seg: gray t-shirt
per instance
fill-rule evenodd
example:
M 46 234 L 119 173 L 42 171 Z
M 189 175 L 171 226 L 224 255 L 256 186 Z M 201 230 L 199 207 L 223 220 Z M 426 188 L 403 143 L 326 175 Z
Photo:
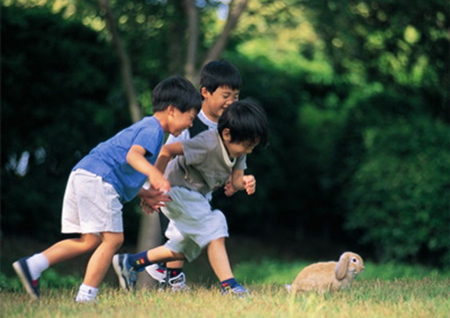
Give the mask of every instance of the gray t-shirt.
M 208 130 L 199 134 L 194 138 L 182 141 L 184 155 L 176 157 L 170 161 L 165 171 L 165 176 L 172 186 L 180 186 L 200 193 L 205 196 L 223 185 L 230 176 L 233 170 L 244 170 L 247 168 L 246 163 L 246 155 L 241 157 L 232 159 L 228 156 L 227 151 L 219 135 L 217 130 Z

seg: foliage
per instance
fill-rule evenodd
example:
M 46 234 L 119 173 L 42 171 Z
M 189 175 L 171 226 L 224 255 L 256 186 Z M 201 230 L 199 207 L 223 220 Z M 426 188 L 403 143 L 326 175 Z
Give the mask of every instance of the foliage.
M 56 270 L 50 268 L 44 272 L 41 277 L 40 280 L 39 288 L 43 289 L 60 288 L 72 288 L 78 286 L 80 282 L 79 277 L 68 275 L 67 276 L 59 275 Z M 19 277 L 9 278 L 3 273 L 0 273 L 0 287 L 2 291 L 16 291 L 21 289 L 22 287 Z
M 400 259 L 442 265 L 449 264 L 448 219 L 448 189 L 449 73 L 449 22 L 444 0 L 433 0 L 423 4 L 388 0 L 352 1 L 251 0 L 223 56 L 239 67 L 244 80 L 241 97 L 254 97 L 264 105 L 270 118 L 270 146 L 265 149 L 257 148 L 248 160 L 248 173 L 255 174 L 258 184 L 256 195 L 249 197 L 241 192 L 227 199 L 218 191 L 213 203 L 226 213 L 232 235 L 242 233 L 271 238 L 280 242 L 287 238 L 293 246 L 302 239 L 364 250 L 381 259 Z M 51 235 L 59 222 L 59 210 L 65 181 L 72 165 L 93 147 L 130 123 L 125 104 L 103 19 L 96 0 L 70 2 L 57 14 L 30 6 L 34 1 L 9 0 L 5 3 L 21 3 L 22 11 L 13 6 L 3 7 L 2 33 L 3 41 L 2 66 L 3 70 L 2 121 L 2 197 L 3 220 L 5 228 L 12 231 L 27 231 L 40 238 Z M 161 79 L 170 74 L 183 72 L 183 64 L 186 23 L 180 1 L 154 1 L 119 0 L 111 2 L 130 56 L 139 101 L 149 113 L 151 89 Z M 217 19 L 216 1 L 197 1 L 201 24 L 199 55 L 206 53 L 225 22 Z M 136 213 L 123 213 L 131 218 L 125 232 L 132 236 L 137 232 Z M 22 154 L 30 155 L 27 174 L 21 175 L 18 168 Z M 49 0 L 40 2 L 55 7 L 60 1 Z
M 108 48 L 96 33 L 78 23 L 64 19 L 60 15 L 51 13 L 45 8 L 35 7 L 24 10 L 16 6 L 2 7 L 1 27 L 3 47 L 1 64 L 3 73 L 1 102 L 2 106 L 2 212 L 2 221 L 5 231 L 30 234 L 37 237 L 51 239 L 59 225 L 64 186 L 71 169 L 79 159 L 90 151 L 101 139 L 105 140 L 120 128 L 129 123 L 129 116 L 118 86 L 114 63 Z
M 438 120 L 414 115 L 389 119 L 383 115 L 384 122 L 365 126 L 362 132 L 361 141 L 364 155 L 360 159 L 360 163 L 350 177 L 348 185 L 342 195 L 346 204 L 346 227 L 353 230 L 358 228 L 361 243 L 368 243 L 373 246 L 383 260 L 396 259 L 412 259 L 425 263 L 432 262 L 436 256 L 442 255 L 441 265 L 447 264 L 450 259 L 448 228 L 450 217 L 447 212 L 450 184 L 449 176 L 450 172 L 450 141 L 448 137 L 449 127 Z M 379 99 L 375 99 L 368 103 L 368 107 L 373 107 L 373 103 L 378 103 Z
M 428 111 L 436 116 L 444 117 L 448 120 L 448 94 L 450 83 L 448 70 L 450 66 L 448 57 L 449 47 L 448 29 L 450 22 L 448 18 L 448 6 L 445 0 L 435 0 L 424 3 L 415 3 L 413 8 L 408 0 L 396 1 L 385 0 L 365 1 L 322 1 L 305 2 L 305 7 L 311 14 L 315 30 L 326 45 L 327 55 L 337 75 L 344 80 L 358 86 L 372 82 L 377 82 L 386 87 L 395 88 L 409 87 L 420 88 L 429 101 Z M 403 9 L 410 6 L 410 10 Z

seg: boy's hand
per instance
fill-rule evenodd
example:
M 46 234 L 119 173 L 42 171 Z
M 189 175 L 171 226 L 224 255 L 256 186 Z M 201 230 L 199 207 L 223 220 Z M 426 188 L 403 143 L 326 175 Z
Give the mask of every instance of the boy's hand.
M 158 190 L 151 188 L 147 190 L 142 189 L 139 193 L 139 197 L 142 199 L 140 205 L 142 209 L 143 213 L 148 214 L 154 212 L 159 212 L 159 208 L 165 206 L 165 202 L 170 202 L 169 196 L 162 191 Z
M 243 182 L 244 188 L 249 196 L 256 192 L 256 181 L 253 175 L 245 175 L 241 178 L 243 178 Z
M 164 193 L 168 193 L 170 189 L 170 184 L 168 180 L 158 171 L 158 172 L 153 174 L 152 178 L 149 178 L 149 181 L 152 187 L 157 190 L 161 191 Z
M 148 205 L 141 199 L 140 205 L 143 213 L 147 215 L 148 215 L 154 212 L 159 212 L 159 211 L 154 209 Z
M 233 187 L 231 180 L 231 176 L 227 181 L 224 187 L 224 194 L 229 197 L 231 196 L 238 191 L 238 190 Z

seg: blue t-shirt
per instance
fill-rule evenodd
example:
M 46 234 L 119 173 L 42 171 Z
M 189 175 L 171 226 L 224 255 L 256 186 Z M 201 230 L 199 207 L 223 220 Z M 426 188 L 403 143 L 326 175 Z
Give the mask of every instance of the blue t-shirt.
M 143 147 L 147 152 L 144 157 L 152 164 L 154 164 L 158 156 L 162 146 L 164 138 L 164 132 L 158 120 L 154 117 L 145 117 L 140 121 L 121 131 L 111 138 L 106 141 L 101 143 L 96 147 L 72 169 L 83 169 L 100 176 L 107 182 L 113 186 L 120 196 L 120 200 L 123 202 L 131 201 L 137 194 L 143 185 L 148 180 L 148 176 L 137 171 L 127 163 L 126 157 L 130 149 L 133 145 L 138 145 Z

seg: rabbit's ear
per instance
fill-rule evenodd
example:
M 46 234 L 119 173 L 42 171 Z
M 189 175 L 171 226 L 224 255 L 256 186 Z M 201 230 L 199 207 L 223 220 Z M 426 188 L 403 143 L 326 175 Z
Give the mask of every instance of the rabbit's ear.
M 341 255 L 341 256 L 338 263 L 335 268 L 335 273 L 337 280 L 342 280 L 345 276 L 347 272 L 348 268 L 349 261 L 350 259 L 350 255 L 347 253 L 345 253 Z

